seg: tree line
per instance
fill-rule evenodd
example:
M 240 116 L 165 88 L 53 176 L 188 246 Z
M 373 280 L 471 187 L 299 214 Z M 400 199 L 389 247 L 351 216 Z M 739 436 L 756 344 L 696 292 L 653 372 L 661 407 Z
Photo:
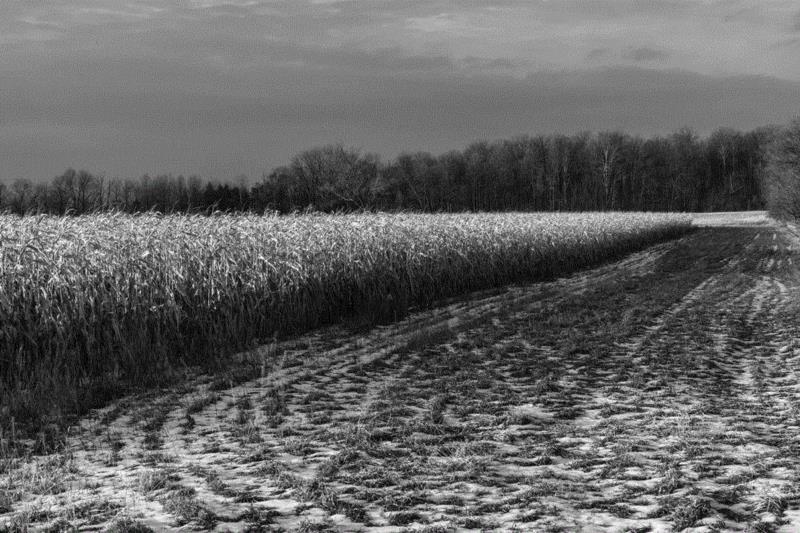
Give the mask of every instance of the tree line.
M 800 220 L 800 116 L 777 132 L 767 151 L 767 164 L 765 172 L 766 198 L 770 212 L 774 217 Z
M 492 142 L 474 142 L 462 150 L 436 155 L 425 152 L 404 153 L 385 163 L 379 156 L 335 144 L 306 150 L 292 157 L 288 165 L 277 167 L 252 184 L 243 176 L 232 183 L 215 183 L 196 176 L 146 175 L 136 179 L 120 179 L 71 169 L 43 184 L 22 179 L 0 184 L 0 210 L 16 213 L 80 214 L 99 210 L 180 212 L 245 211 L 263 212 L 380 210 L 451 211 L 565 211 L 590 210 L 699 211 L 761 209 L 765 204 L 763 178 L 770 150 L 781 129 L 770 127 L 747 132 L 721 128 L 703 139 L 687 128 L 666 136 L 643 138 L 618 132 L 525 136 Z

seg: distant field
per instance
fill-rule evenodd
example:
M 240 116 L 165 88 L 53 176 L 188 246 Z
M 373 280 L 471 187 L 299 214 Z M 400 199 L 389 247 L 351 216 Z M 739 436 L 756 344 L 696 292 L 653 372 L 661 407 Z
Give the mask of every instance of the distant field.
M 748 226 L 760 224 L 769 224 L 770 222 L 766 211 L 739 211 L 735 212 L 721 212 L 699 213 L 690 213 L 694 225 L 707 227 L 730 226 Z
M 690 227 L 690 217 L 665 214 L 608 214 L 318 215 L 280 217 L 226 216 L 93 215 L 74 218 L 0 216 L 0 379 L 0 421 L 35 416 L 57 405 L 69 409 L 92 405 L 105 387 L 111 394 L 121 379 L 145 380 L 168 374 L 176 365 L 205 363 L 269 340 L 351 317 L 374 322 L 399 318 L 411 307 L 429 304 L 441 298 L 515 282 L 543 279 L 571 272 L 685 233 Z

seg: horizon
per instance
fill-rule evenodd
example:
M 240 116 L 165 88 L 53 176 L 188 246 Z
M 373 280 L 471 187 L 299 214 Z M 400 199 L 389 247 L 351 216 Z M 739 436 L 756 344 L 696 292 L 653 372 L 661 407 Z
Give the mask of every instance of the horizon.
M 0 4 L 0 61 L 4 82 L 0 89 L 0 179 L 48 180 L 70 167 L 112 177 L 172 174 L 229 182 L 241 174 L 253 178 L 289 162 L 292 155 L 315 146 L 340 143 L 390 160 L 403 151 L 443 152 L 462 149 L 472 142 L 542 134 L 617 131 L 644 137 L 669 134 L 686 126 L 704 137 L 721 127 L 743 130 L 788 122 L 800 112 L 800 7 L 789 1 L 649 0 L 545 1 L 398 1 L 364 2 L 328 0 L 294 2 L 243 0 L 11 1 Z

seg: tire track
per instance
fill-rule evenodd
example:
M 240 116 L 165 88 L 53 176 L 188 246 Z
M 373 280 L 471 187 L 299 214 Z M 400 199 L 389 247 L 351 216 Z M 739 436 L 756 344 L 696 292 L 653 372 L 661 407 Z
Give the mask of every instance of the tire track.
M 309 417 L 302 407 L 307 397 L 315 391 L 335 390 L 337 411 L 356 414 L 350 417 L 336 419 L 337 424 L 350 423 L 353 431 L 358 432 L 360 421 L 369 416 L 370 405 L 378 400 L 382 391 L 403 372 L 403 366 L 395 364 L 401 353 L 457 338 L 477 325 L 491 322 L 492 317 L 515 309 L 519 313 L 529 313 L 544 303 L 553 306 L 566 297 L 583 293 L 596 284 L 621 275 L 632 277 L 644 276 L 674 244 L 664 243 L 604 266 L 551 282 L 511 288 L 502 293 L 460 301 L 444 307 L 418 313 L 397 324 L 378 328 L 364 337 L 353 339 L 352 334 L 334 329 L 240 355 L 242 361 L 259 361 L 262 377 L 216 392 L 210 390 L 214 384 L 191 383 L 186 394 L 171 399 L 172 406 L 159 432 L 164 445 L 150 453 L 158 459 L 169 458 L 165 471 L 181 477 L 181 484 L 197 487 L 206 484 L 197 472 L 207 468 L 215 471 L 213 479 L 235 491 L 246 492 L 263 502 L 281 501 L 281 510 L 292 510 L 302 506 L 303 499 L 287 498 L 285 483 L 280 479 L 266 479 L 257 472 L 262 465 L 254 463 L 241 464 L 242 448 L 221 446 L 249 430 L 254 442 L 239 442 L 255 456 L 261 450 L 269 450 L 269 456 L 281 462 L 282 473 L 296 476 L 294 488 L 313 481 L 320 466 L 339 452 L 338 447 L 325 446 L 300 460 L 283 452 L 288 446 L 310 445 Z M 130 425 L 130 417 L 122 417 L 111 422 L 103 431 L 116 436 L 113 442 L 127 442 L 119 462 L 111 466 L 97 463 L 104 458 L 94 450 L 87 453 L 79 445 L 75 452 L 78 469 L 87 472 L 100 472 L 105 486 L 96 488 L 104 497 L 112 499 L 114 494 L 137 487 L 141 479 L 153 471 L 153 466 L 141 463 L 135 468 L 136 458 L 148 455 L 145 435 L 141 435 L 143 425 Z M 281 422 L 302 435 L 283 438 L 278 431 L 270 431 L 270 415 L 262 409 L 252 409 L 252 418 L 241 424 L 231 420 L 240 414 L 233 406 L 244 398 L 252 405 L 260 405 L 276 390 L 286 392 L 282 401 L 287 413 Z M 250 507 L 252 502 L 236 502 L 237 497 L 203 490 L 199 495 L 208 510 L 234 524 Z M 186 407 L 214 396 L 215 400 L 192 414 L 192 430 L 186 432 Z M 98 419 L 84 424 L 83 430 L 92 435 L 102 430 Z M 150 524 L 159 528 L 169 527 L 164 513 Z M 343 390 L 356 389 L 363 384 L 363 392 L 341 394 Z M 240 479 L 258 479 L 258 484 L 241 484 Z M 379 367 L 365 378 L 363 368 Z M 284 527 L 298 527 L 298 521 L 283 522 Z

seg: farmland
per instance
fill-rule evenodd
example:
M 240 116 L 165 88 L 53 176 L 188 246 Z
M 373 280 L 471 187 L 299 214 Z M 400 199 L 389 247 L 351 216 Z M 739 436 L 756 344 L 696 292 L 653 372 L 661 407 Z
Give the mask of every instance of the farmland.
M 105 215 L 68 218 L 0 216 L 0 350 L 0 427 L 99 406 L 127 383 L 158 382 L 187 366 L 226 364 L 226 355 L 342 320 L 367 325 L 402 318 L 410 307 L 424 307 L 446 297 L 514 282 L 546 279 L 607 260 L 688 231 L 688 218 L 672 215 L 610 214 L 397 215 L 215 216 Z
M 800 238 L 794 227 L 779 224 L 759 213 L 695 216 L 695 230 L 625 255 L 561 277 L 555 268 L 546 278 L 481 289 L 415 309 L 381 325 L 340 323 L 242 350 L 216 371 L 187 370 L 182 382 L 127 395 L 85 415 L 61 435 L 44 432 L 29 441 L 5 439 L 0 467 L 0 522 L 21 530 L 25 525 L 123 531 L 214 529 L 244 531 L 668 531 L 692 528 L 696 531 L 796 531 L 800 523 L 800 392 L 797 386 L 800 369 L 800 278 L 797 267 Z M 571 216 L 577 243 L 601 229 L 602 215 Z M 477 233 L 465 217 L 448 229 L 448 235 Z M 534 225 L 552 218 L 519 215 Z

